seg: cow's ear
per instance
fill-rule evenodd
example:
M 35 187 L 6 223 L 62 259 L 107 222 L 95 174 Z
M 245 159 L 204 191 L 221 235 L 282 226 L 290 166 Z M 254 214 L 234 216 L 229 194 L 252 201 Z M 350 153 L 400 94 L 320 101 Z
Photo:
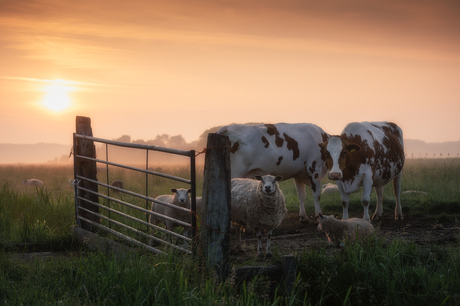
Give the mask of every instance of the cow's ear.
M 351 153 L 353 153 L 357 152 L 361 150 L 360 146 L 355 144 L 350 144 L 346 146 L 347 151 Z

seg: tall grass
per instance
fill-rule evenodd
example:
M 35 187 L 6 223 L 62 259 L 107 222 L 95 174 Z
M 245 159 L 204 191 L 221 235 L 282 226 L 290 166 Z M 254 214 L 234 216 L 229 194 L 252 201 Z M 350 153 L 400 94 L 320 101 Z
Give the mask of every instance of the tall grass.
M 292 294 L 283 296 L 283 285 L 279 284 L 273 292 L 263 285 L 263 279 L 257 279 L 239 286 L 230 281 L 218 283 L 189 256 L 172 252 L 168 257 L 136 254 L 123 258 L 97 253 L 79 253 L 64 258 L 38 259 L 31 261 L 18 261 L 4 253 L 0 254 L 0 303 L 15 305 L 205 305 L 457 305 L 460 301 L 460 254 L 458 250 L 444 249 L 437 246 L 423 249 L 414 244 L 395 241 L 387 246 L 373 238 L 367 243 L 350 245 L 341 252 L 326 256 L 326 249 L 317 250 L 311 249 L 297 257 L 297 279 Z
M 324 252 L 312 250 L 300 256 L 298 264 L 298 271 L 304 280 L 311 299 L 319 304 L 330 305 L 342 305 L 346 295 L 350 305 L 443 305 L 458 305 L 460 301 L 460 290 L 458 286 L 460 279 L 460 254 L 457 249 L 446 250 L 438 246 L 432 246 L 427 249 L 421 248 L 414 244 L 395 240 L 389 245 L 385 245 L 380 241 L 371 239 L 369 244 L 351 244 L 341 252 L 333 256 L 325 256 Z

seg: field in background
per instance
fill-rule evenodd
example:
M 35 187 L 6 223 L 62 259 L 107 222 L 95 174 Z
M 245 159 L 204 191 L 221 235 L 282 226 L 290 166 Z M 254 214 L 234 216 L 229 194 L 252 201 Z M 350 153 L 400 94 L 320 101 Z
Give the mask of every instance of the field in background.
M 70 228 L 74 223 L 74 202 L 73 189 L 69 182 L 73 177 L 73 166 L 27 165 L 7 165 L 0 167 L 0 239 L 4 242 L 38 242 L 42 239 L 50 239 L 70 234 Z M 440 215 L 446 218 L 454 218 L 460 215 L 460 159 L 452 158 L 449 159 L 408 159 L 403 170 L 402 191 L 412 190 L 425 192 L 428 194 L 402 194 L 403 215 Z M 124 169 L 109 167 L 109 182 L 118 179 L 123 180 L 126 189 L 142 194 L 145 194 L 145 174 L 139 173 Z M 170 188 L 190 188 L 185 184 L 149 175 L 148 180 L 148 196 L 153 197 L 170 193 Z M 321 202 L 323 214 L 333 214 L 341 218 L 342 210 L 339 194 L 323 195 Z M 289 180 L 281 183 L 289 212 L 298 212 L 298 201 L 293 181 Z M 150 169 L 185 178 L 190 178 L 190 169 L 186 166 L 158 166 Z M 394 211 L 394 199 L 392 183 L 384 187 L 384 214 L 391 215 Z M 350 217 L 362 217 L 361 194 L 358 192 L 350 196 Z M 44 181 L 44 188 L 26 186 L 20 183 L 26 178 L 35 178 Z M 311 191 L 307 190 L 306 209 L 308 215 L 314 218 L 314 209 Z M 203 172 L 202 164 L 197 166 L 197 196 L 201 196 Z M 122 195 L 123 200 L 145 207 L 145 200 L 141 200 L 128 195 Z M 105 183 L 107 179 L 106 166 L 98 167 L 98 180 Z M 370 207 L 372 214 L 376 204 L 375 191 L 373 191 Z M 106 188 L 100 187 L 100 192 L 107 194 Z M 330 182 L 326 177 L 322 184 Z

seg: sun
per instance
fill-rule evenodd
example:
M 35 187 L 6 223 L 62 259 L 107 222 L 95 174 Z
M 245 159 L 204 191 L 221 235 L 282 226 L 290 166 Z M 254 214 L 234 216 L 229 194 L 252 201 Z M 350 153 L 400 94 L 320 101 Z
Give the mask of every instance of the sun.
M 71 105 L 71 101 L 68 93 L 71 89 L 70 87 L 60 84 L 55 83 L 46 87 L 45 90 L 47 93 L 43 101 L 44 106 L 51 110 L 56 112 L 64 110 Z

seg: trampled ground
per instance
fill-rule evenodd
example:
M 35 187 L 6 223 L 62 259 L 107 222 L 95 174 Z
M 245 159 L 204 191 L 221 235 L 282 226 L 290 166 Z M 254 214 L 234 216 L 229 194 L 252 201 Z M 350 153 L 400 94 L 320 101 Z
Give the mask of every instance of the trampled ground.
M 422 246 L 427 246 L 434 244 L 441 246 L 455 246 L 459 244 L 460 230 L 460 222 L 456 220 L 453 222 L 444 223 L 436 222 L 433 218 L 405 215 L 403 221 L 398 221 L 394 220 L 394 216 L 382 216 L 381 220 L 372 223 L 376 229 L 376 234 L 382 237 L 389 242 L 394 239 L 399 239 L 405 241 L 411 241 Z M 317 224 L 313 216 L 309 216 L 311 223 L 300 223 L 297 213 L 288 213 L 285 217 L 280 227 L 275 230 L 271 240 L 272 250 L 275 249 L 281 255 L 292 255 L 299 254 L 306 250 L 313 248 L 320 249 L 327 245 L 327 252 L 333 252 L 340 250 L 328 245 L 326 234 L 317 230 Z M 235 264 L 256 258 L 257 238 L 250 232 L 242 234 L 243 244 L 243 252 L 238 252 L 236 248 L 236 237 L 232 234 L 231 241 L 232 259 Z M 263 243 L 265 248 L 266 241 L 264 238 Z

